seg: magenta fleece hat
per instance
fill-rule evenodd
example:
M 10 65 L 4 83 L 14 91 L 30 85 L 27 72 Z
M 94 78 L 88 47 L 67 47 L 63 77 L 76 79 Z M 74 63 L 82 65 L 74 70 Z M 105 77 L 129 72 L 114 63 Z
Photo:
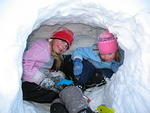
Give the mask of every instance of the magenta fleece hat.
M 98 43 L 98 47 L 100 54 L 107 54 L 116 52 L 118 49 L 118 45 L 117 40 L 112 33 L 111 33 L 107 30 L 104 31 L 100 34 Z

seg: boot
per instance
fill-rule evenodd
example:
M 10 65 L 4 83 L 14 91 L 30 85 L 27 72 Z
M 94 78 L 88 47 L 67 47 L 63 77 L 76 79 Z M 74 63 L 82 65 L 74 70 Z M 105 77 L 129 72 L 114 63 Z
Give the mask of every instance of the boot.
M 50 113 L 69 113 L 65 107 L 62 103 L 53 103 L 50 108 Z
M 98 87 L 99 87 L 106 84 L 106 82 L 102 74 L 103 73 L 97 73 L 90 79 L 92 80 L 89 80 L 85 85 L 86 90 L 87 88 Z

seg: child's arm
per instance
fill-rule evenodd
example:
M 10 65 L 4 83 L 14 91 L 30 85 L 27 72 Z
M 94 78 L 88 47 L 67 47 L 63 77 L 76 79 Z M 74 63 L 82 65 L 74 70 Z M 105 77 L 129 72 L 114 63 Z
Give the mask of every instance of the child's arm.
M 92 55 L 95 55 L 93 51 L 95 51 L 93 49 L 97 48 L 95 46 L 91 46 L 89 47 L 82 47 L 78 48 L 73 52 L 72 57 L 74 67 L 73 65 L 74 76 L 75 75 L 80 75 L 82 72 L 83 67 L 82 60 L 85 59 L 90 59 L 94 56 Z
M 93 54 L 93 50 L 94 46 L 89 46 L 91 47 L 81 47 L 76 49 L 72 54 L 72 60 L 76 59 L 77 58 L 81 59 L 81 61 L 84 57 L 84 59 L 88 59 L 90 56 L 91 55 Z
M 40 42 L 38 41 L 39 42 L 34 42 L 31 46 L 27 51 L 25 51 L 23 58 L 23 74 L 24 72 L 23 76 L 23 80 L 37 83 L 37 85 L 40 81 L 40 78 L 36 81 L 35 82 L 36 78 L 35 76 L 34 78 L 35 73 L 37 76 L 38 77 L 41 77 L 42 80 L 44 76 L 44 74 L 39 71 L 39 65 L 43 65 L 42 64 L 39 59 L 40 59 L 40 55 L 43 53 L 41 51 L 43 50 L 41 46 L 40 47 Z M 37 64 L 38 61 L 38 66 Z
M 120 66 L 118 62 L 115 61 L 111 63 L 111 68 L 113 72 L 117 72 L 117 71 L 119 67 Z

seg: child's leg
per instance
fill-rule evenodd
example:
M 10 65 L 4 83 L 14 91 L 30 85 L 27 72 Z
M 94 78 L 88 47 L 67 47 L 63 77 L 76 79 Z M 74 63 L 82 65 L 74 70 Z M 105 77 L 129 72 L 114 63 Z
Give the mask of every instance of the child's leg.
M 97 73 L 98 72 L 102 73 L 103 77 L 111 78 L 111 76 L 112 76 L 114 72 L 110 69 L 105 69 L 107 68 L 103 69 L 97 69 Z
M 90 78 L 90 80 L 86 83 L 85 87 L 86 89 L 89 88 L 97 86 L 101 86 L 105 84 L 106 84 L 106 82 L 101 72 L 97 72 L 92 76 L 94 77 Z
M 64 72 L 68 79 L 73 79 L 74 78 L 73 73 L 73 62 L 71 58 L 71 55 L 64 55 L 63 58 L 64 56 L 64 60 L 62 65 L 61 66 L 61 71 Z
M 80 83 L 78 84 L 82 84 L 81 85 L 86 83 L 88 80 L 92 78 L 95 73 L 95 68 L 89 61 L 85 60 L 81 61 L 83 62 L 83 68 L 82 72 L 79 76 L 78 82 Z
M 55 99 L 59 97 L 58 93 L 54 92 L 55 91 L 45 89 L 38 85 L 34 83 L 27 82 L 23 82 L 22 85 L 23 95 L 23 99 L 28 101 L 32 101 L 40 103 L 50 103 Z
M 73 62 L 71 58 L 71 55 L 65 55 L 64 58 L 64 62 L 61 68 L 61 69 L 67 76 L 69 79 L 71 77 L 72 80 L 74 80 L 74 82 L 78 82 L 78 84 L 83 85 L 95 74 L 95 68 L 91 63 L 86 60 L 83 59 L 82 63 L 83 61 L 83 68 L 82 73 L 77 77 L 79 77 L 77 81 L 76 76 L 74 76 L 73 71 Z
M 77 81 L 77 79 L 75 75 L 74 77 L 73 70 L 73 62 L 71 58 L 71 55 L 64 55 L 64 62 L 61 68 L 61 72 L 62 70 L 67 76 L 67 77 L 72 79 L 75 83 L 76 85 L 76 83 L 82 85 L 83 85 L 94 75 L 95 71 L 95 69 L 93 65 L 86 60 L 83 59 L 82 63 L 83 61 L 83 69 L 82 73 L 77 77 L 79 77 Z
M 66 107 L 69 112 L 70 113 L 78 113 L 80 111 L 84 110 L 88 108 L 88 103 L 86 99 L 85 99 L 83 94 L 80 88 L 79 88 L 75 86 L 68 86 L 62 90 L 59 95 Z

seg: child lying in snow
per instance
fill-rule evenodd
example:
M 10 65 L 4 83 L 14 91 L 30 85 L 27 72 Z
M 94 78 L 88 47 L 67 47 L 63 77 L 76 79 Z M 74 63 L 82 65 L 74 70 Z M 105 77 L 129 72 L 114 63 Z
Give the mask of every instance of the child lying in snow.
M 97 72 L 97 73 L 101 73 L 102 76 L 110 78 L 114 72 L 116 72 L 118 69 L 123 63 L 123 58 L 124 54 L 122 49 L 118 47 L 118 43 L 116 37 L 111 33 L 107 30 L 105 30 L 100 34 L 99 39 L 97 45 L 96 45 L 89 47 L 84 47 L 78 48 L 73 52 L 72 57 L 73 62 L 74 66 L 73 68 L 74 74 L 80 84 L 84 84 L 91 78 L 93 78 L 93 74 Z
M 95 84 L 99 84 L 100 82 L 100 85 L 104 83 L 105 85 L 105 82 L 104 77 L 111 78 L 112 74 L 117 71 L 119 67 L 123 64 L 124 55 L 124 51 L 118 46 L 117 38 L 111 33 L 107 30 L 105 30 L 100 34 L 99 39 L 97 44 L 89 47 L 80 47 L 75 50 L 72 54 L 72 59 L 70 59 L 68 55 L 66 58 L 66 63 L 64 67 L 67 67 L 64 72 L 68 74 L 69 75 L 74 75 L 73 78 L 75 78 L 78 82 L 80 84 L 83 86 L 86 86 L 87 88 L 94 85 Z M 74 69 L 71 69 L 72 67 Z M 70 72 L 71 74 L 68 73 Z M 70 66 L 71 68 L 69 68 Z
M 44 81 L 48 80 L 47 78 L 51 75 L 49 69 L 51 69 L 54 67 L 55 70 L 59 70 L 61 65 L 62 59 L 61 54 L 68 50 L 71 45 L 72 44 L 74 35 L 72 31 L 68 29 L 62 29 L 53 33 L 49 40 L 39 40 L 35 42 L 32 43 L 29 47 L 24 53 L 23 58 L 23 73 L 22 78 L 23 82 L 22 83 L 23 95 L 23 99 L 37 102 L 44 103 L 51 103 L 54 99 L 58 98 L 58 92 L 53 90 L 49 90 L 42 88 L 41 87 L 41 83 Z
M 64 30 L 57 31 L 51 36 L 51 40 L 39 40 L 31 44 L 31 46 L 25 52 L 23 56 L 23 74 L 22 78 L 23 82 L 22 81 L 23 98 L 24 100 L 37 102 L 42 103 L 50 103 L 57 98 L 61 98 L 63 103 L 66 105 L 65 111 L 67 108 L 70 113 L 76 113 L 80 111 L 81 110 L 85 110 L 89 109 L 86 102 L 80 89 L 74 86 L 66 86 L 68 85 L 72 85 L 73 81 L 65 79 L 65 78 L 64 74 L 59 71 L 52 72 L 48 69 L 52 69 L 59 70 L 61 65 L 62 57 L 61 59 L 61 54 L 68 50 L 72 43 L 73 39 L 73 32 L 67 29 L 62 29 Z M 68 101 L 70 102 L 77 103 L 76 106 L 70 104 Z M 55 110 L 56 110 L 55 106 L 52 105 Z M 79 106 L 77 105 L 82 105 L 83 106 Z M 64 90 L 64 86 L 66 87 Z M 50 112 L 53 113 L 53 111 Z M 67 97 L 65 96 L 68 95 Z M 64 112 L 59 112 L 62 113 Z

